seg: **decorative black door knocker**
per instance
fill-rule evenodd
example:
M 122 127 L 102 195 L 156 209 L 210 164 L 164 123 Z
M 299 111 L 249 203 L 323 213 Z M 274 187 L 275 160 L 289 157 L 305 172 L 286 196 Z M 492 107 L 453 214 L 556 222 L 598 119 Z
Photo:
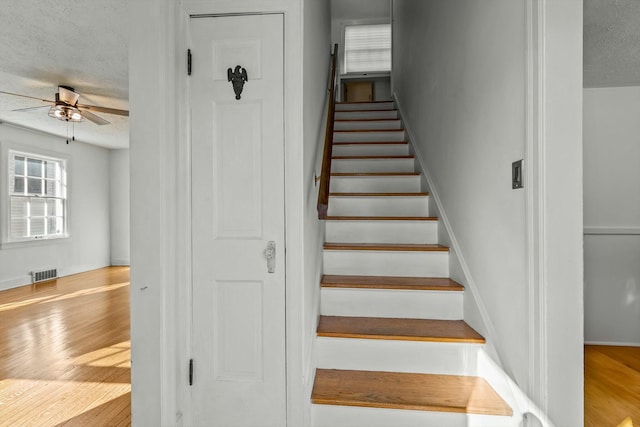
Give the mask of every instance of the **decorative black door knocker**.
M 232 82 L 232 85 L 236 96 L 236 100 L 241 99 L 241 94 L 243 90 L 244 83 L 248 80 L 247 73 L 246 69 L 237 64 L 234 71 L 232 68 L 228 68 L 228 81 Z

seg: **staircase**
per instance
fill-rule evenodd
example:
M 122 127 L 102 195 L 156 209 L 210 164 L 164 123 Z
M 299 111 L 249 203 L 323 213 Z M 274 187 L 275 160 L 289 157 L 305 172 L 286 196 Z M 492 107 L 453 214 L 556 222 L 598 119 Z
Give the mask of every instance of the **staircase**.
M 514 426 L 511 409 L 485 380 L 477 376 L 477 353 L 485 339 L 463 321 L 463 287 L 449 278 L 449 248 L 438 244 L 438 218 L 428 216 L 429 194 L 423 191 L 422 175 L 417 172 L 402 123 L 392 102 L 336 103 L 331 180 L 324 252 L 324 273 L 321 283 L 321 316 L 318 328 L 316 347 L 317 368 L 312 395 L 312 414 L 314 427 Z

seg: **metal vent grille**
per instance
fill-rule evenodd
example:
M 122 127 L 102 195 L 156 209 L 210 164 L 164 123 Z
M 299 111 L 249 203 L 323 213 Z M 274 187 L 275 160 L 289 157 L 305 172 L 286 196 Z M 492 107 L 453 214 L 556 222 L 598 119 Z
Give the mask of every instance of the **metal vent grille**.
M 31 272 L 32 278 L 32 283 L 36 283 L 45 281 L 54 280 L 58 278 L 57 273 L 57 268 L 52 268 L 54 269 L 50 269 L 44 270 Z

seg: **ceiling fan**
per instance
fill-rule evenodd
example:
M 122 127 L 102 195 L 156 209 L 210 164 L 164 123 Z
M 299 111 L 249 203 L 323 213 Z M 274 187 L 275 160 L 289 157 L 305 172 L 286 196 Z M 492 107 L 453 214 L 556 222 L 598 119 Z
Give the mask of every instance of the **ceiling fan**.
M 60 85 L 58 91 L 55 95 L 55 101 L 24 95 L 2 91 L 0 93 L 10 95 L 39 100 L 53 105 L 51 107 L 47 106 L 32 107 L 28 108 L 13 110 L 11 111 L 28 111 L 45 108 L 49 108 L 48 116 L 67 122 L 79 122 L 86 119 L 98 125 L 105 125 L 110 123 L 110 122 L 92 113 L 91 111 L 101 112 L 123 116 L 129 116 L 130 111 L 92 105 L 78 104 L 77 102 L 80 96 L 72 87 Z

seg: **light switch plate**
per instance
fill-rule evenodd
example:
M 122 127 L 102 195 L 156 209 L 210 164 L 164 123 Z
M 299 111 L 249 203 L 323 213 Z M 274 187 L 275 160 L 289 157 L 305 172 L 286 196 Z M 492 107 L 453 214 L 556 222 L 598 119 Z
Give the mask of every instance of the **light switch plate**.
M 522 159 L 512 163 L 512 188 L 515 189 L 524 188 L 523 175 L 523 161 Z

